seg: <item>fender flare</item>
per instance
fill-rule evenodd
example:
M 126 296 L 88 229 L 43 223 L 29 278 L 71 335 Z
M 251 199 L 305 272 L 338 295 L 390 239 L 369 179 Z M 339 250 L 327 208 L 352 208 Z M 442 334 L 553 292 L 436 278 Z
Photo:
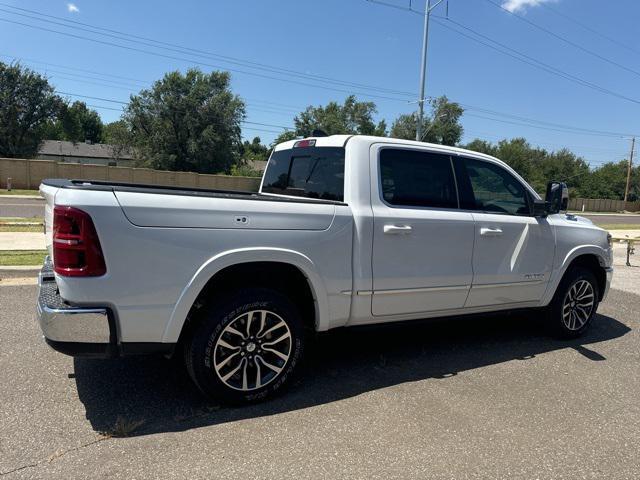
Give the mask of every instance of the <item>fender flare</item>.
M 547 305 L 551 302 L 559 284 L 571 263 L 578 257 L 584 255 L 593 255 L 597 258 L 600 265 L 604 267 L 607 265 L 606 258 L 606 250 L 597 245 L 580 245 L 568 251 L 564 258 L 556 270 L 554 269 L 544 296 L 543 305 Z
M 316 329 L 321 331 L 323 324 L 327 322 L 329 309 L 327 291 L 322 278 L 318 273 L 314 264 L 308 257 L 301 253 L 293 250 L 267 247 L 252 247 L 225 251 L 210 258 L 198 269 L 182 291 L 176 303 L 163 333 L 162 342 L 173 343 L 177 342 L 188 314 L 197 297 L 210 279 L 225 268 L 242 263 L 263 262 L 272 262 L 285 263 L 296 267 L 305 275 L 315 301 Z

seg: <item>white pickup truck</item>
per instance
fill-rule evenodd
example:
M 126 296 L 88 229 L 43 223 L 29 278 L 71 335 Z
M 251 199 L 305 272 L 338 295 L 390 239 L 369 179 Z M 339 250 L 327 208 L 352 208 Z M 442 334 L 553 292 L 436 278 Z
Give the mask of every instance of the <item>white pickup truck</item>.
M 258 401 L 282 389 L 290 380 L 313 333 L 340 327 L 536 307 L 559 334 L 570 338 L 584 333 L 608 290 L 612 274 L 611 238 L 587 219 L 565 214 L 568 192 L 565 184 L 550 182 L 545 201 L 515 172 L 497 158 L 457 148 L 379 137 L 338 135 L 285 142 L 274 148 L 258 193 L 221 191 L 76 180 L 44 180 L 39 190 L 46 199 L 45 231 L 50 252 L 39 278 L 38 318 L 48 345 L 69 355 L 115 356 L 144 353 L 183 354 L 189 375 L 205 394 L 227 402 Z

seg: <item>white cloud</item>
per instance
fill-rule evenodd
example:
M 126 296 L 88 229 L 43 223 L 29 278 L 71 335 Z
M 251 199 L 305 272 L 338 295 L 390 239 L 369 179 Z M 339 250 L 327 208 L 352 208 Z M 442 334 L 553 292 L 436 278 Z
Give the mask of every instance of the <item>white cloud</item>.
M 502 2 L 502 7 L 511 12 L 525 11 L 529 7 L 534 7 L 543 3 L 551 2 L 556 0 L 506 0 Z
M 74 3 L 67 3 L 67 8 L 68 12 L 73 13 L 79 13 L 80 10 L 79 9 Z

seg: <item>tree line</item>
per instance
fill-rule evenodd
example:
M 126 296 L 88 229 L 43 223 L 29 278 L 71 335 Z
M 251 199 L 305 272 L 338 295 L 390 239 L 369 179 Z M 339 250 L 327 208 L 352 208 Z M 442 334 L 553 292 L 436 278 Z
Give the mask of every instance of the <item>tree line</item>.
M 360 134 L 415 139 L 417 124 L 416 114 L 402 114 L 389 127 L 384 120 L 376 121 L 377 108 L 374 102 L 359 101 L 351 94 L 342 103 L 333 101 L 321 106 L 309 106 L 293 118 L 293 128 L 280 134 L 271 145 L 264 145 L 259 137 L 242 141 L 242 125 L 246 118 L 246 105 L 243 99 L 232 92 L 229 72 L 216 71 L 205 73 L 197 69 L 190 69 L 186 72 L 170 72 L 147 88 L 131 96 L 119 120 L 104 125 L 98 113 L 80 101 L 70 102 L 57 94 L 47 78 L 19 64 L 0 64 L 0 157 L 33 158 L 44 139 L 113 144 L 116 157 L 126 152 L 133 155 L 138 166 L 167 170 L 244 175 L 258 175 L 253 162 L 266 160 L 275 143 L 309 135 L 318 128 L 329 134 Z M 492 155 L 504 161 L 517 171 L 539 192 L 544 192 L 548 180 L 564 180 L 569 184 L 572 195 L 590 198 L 622 199 L 624 193 L 628 160 L 620 157 L 592 170 L 584 159 L 567 149 L 552 151 L 532 146 L 523 138 L 507 139 L 494 143 L 478 139 L 462 145 L 464 108 L 443 96 L 429 101 L 430 114 L 425 116 L 422 127 L 423 141 L 447 145 L 454 145 Z M 639 167 L 634 167 L 629 198 L 637 201 L 640 192 Z

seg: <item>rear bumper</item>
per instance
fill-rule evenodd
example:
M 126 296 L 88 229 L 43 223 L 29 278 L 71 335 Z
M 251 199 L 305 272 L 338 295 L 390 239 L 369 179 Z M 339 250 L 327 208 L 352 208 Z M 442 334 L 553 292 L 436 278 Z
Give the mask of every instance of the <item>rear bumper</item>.
M 75 356 L 113 356 L 112 348 L 117 342 L 114 322 L 108 309 L 103 307 L 93 307 L 89 308 L 72 306 L 63 300 L 59 294 L 49 257 L 47 257 L 38 278 L 37 318 L 46 341 L 51 347 L 63 353 Z
M 108 358 L 126 355 L 155 353 L 172 354 L 175 344 L 153 343 L 119 343 L 118 338 L 115 317 L 109 308 L 100 306 L 84 307 L 73 306 L 68 303 L 60 296 L 49 257 L 47 257 L 38 278 L 37 318 L 46 343 L 59 352 L 73 356 Z

